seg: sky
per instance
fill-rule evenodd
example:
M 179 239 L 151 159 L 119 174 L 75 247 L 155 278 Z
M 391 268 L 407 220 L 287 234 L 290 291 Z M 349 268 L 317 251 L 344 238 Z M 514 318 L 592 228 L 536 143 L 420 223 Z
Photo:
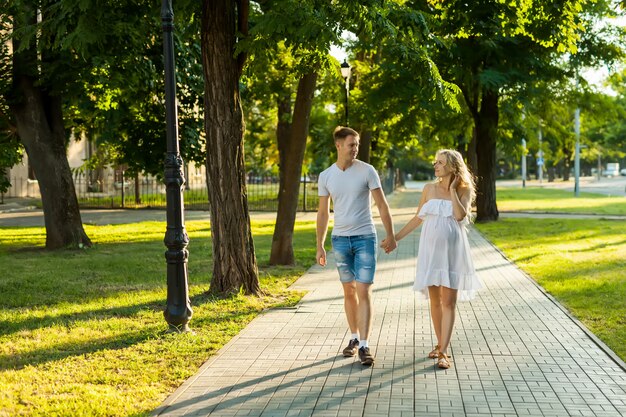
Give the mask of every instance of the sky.
M 347 58 L 347 55 L 346 51 L 339 47 L 335 45 L 332 45 L 330 51 L 330 55 L 336 58 L 339 62 L 343 62 L 343 60 Z

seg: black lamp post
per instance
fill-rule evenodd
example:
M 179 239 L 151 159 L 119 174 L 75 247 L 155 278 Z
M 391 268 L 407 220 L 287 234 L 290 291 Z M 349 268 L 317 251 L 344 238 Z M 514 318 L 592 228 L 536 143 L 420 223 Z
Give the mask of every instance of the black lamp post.
M 188 326 L 192 313 L 188 292 L 187 266 L 188 252 L 186 248 L 189 242 L 189 238 L 185 229 L 184 220 L 183 188 L 185 181 L 183 170 L 183 162 L 179 151 L 177 117 L 174 52 L 172 31 L 173 27 L 173 12 L 171 0 L 162 0 L 162 7 L 161 11 L 164 45 L 165 86 L 166 128 L 167 151 L 165 159 L 165 176 L 167 207 L 167 227 L 164 240 L 167 250 L 165 254 L 167 265 L 167 303 L 164 315 L 166 321 L 170 327 L 170 331 L 186 332 L 190 330 Z
M 348 126 L 349 124 L 349 87 L 351 70 L 350 66 L 344 58 L 344 62 L 341 65 L 341 74 L 345 81 L 345 125 Z

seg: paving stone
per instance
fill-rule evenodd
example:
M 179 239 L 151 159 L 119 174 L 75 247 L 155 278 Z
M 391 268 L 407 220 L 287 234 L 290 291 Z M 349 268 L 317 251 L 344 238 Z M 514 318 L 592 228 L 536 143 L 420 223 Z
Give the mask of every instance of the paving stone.
M 392 254 L 379 253 L 379 264 L 373 291 L 375 313 L 370 343 L 377 360 L 373 367 L 363 367 L 356 358 L 345 358 L 340 354 L 348 339 L 340 285 L 329 252 L 329 265 L 325 268 L 314 266 L 293 285 L 294 289 L 308 291 L 296 309 L 267 311 L 256 318 L 154 412 L 154 416 L 232 417 L 239 416 L 266 417 L 389 417 L 582 416 L 626 416 L 626 372 L 622 364 L 616 363 L 545 293 L 470 226 L 469 235 L 475 265 L 484 287 L 473 302 L 458 302 L 457 319 L 449 352 L 453 358 L 453 367 L 446 371 L 436 368 L 436 361 L 426 357 L 435 343 L 428 304 L 418 299 L 412 289 L 419 232 L 407 236 Z M 414 191 L 397 192 L 389 199 L 398 227 L 407 221 L 419 198 Z

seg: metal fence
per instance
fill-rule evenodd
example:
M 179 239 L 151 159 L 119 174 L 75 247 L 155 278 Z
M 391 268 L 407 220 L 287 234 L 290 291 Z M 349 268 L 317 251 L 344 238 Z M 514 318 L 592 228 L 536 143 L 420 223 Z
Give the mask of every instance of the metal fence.
M 153 177 L 124 178 L 122 182 L 122 176 L 112 175 L 95 181 L 87 174 L 81 172 L 74 174 L 74 182 L 80 208 L 155 208 L 162 209 L 166 207 L 166 190 L 163 182 Z M 262 211 L 275 212 L 278 208 L 279 180 L 274 176 L 259 176 L 249 175 L 247 179 L 248 205 L 250 211 Z M 209 210 L 208 193 L 204 176 L 193 176 L 188 178 L 184 191 L 184 205 L 187 210 Z M 317 180 L 303 175 L 300 185 L 298 211 L 317 211 L 319 200 L 317 186 Z M 12 186 L 4 196 L 9 197 L 28 196 L 38 198 L 39 194 L 37 181 L 18 179 L 14 178 L 11 182 Z M 381 181 L 385 194 L 391 193 L 401 182 L 401 174 L 397 171 L 389 170 L 381 175 Z

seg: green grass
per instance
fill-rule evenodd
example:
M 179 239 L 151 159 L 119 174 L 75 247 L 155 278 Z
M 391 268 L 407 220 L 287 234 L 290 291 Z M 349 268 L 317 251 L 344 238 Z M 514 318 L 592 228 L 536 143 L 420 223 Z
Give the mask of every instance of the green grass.
M 0 416 L 131 416 L 146 415 L 157 406 L 204 362 L 265 308 L 297 304 L 303 293 L 287 291 L 287 287 L 315 261 L 315 222 L 297 222 L 293 241 L 298 264 L 294 267 L 271 267 L 267 265 L 274 226 L 272 222 L 252 222 L 262 287 L 266 295 L 259 297 L 234 296 L 223 300 L 207 295 L 212 267 L 209 222 L 189 221 L 186 225 L 191 239 L 189 265 L 190 298 L 194 312 L 190 325 L 196 334 L 171 335 L 163 333 L 167 328 L 162 314 L 166 297 L 163 223 L 153 222 L 126 225 L 86 226 L 86 231 L 96 246 L 88 250 L 51 252 L 44 251 L 45 232 L 44 228 L 0 228 L 0 262 L 3 268 L 0 280 L 0 385 Z
M 611 220 L 520 219 L 504 219 L 497 222 L 475 225 L 478 229 L 513 261 L 531 276 L 570 311 L 624 360 L 626 360 L 626 269 L 626 222 Z
M 610 215 L 626 215 L 626 197 L 611 197 L 599 194 L 581 193 L 579 197 L 574 197 L 573 192 L 549 188 L 497 188 L 497 204 L 500 211 L 556 212 L 561 213 L 576 213 Z

